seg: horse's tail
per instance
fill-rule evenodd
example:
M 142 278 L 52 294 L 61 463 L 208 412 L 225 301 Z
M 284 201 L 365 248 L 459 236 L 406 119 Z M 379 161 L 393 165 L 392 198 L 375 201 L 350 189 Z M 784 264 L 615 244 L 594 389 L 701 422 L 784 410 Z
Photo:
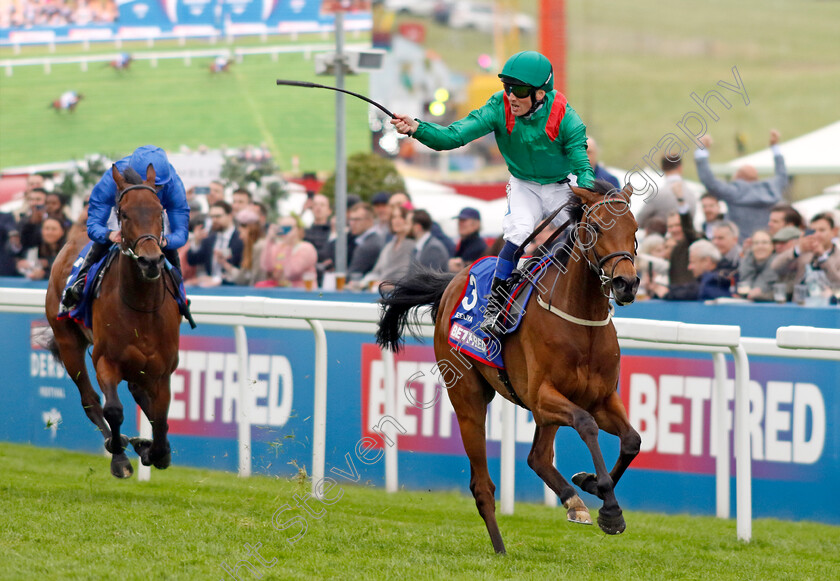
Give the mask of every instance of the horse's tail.
M 406 329 L 416 338 L 420 339 L 419 320 L 419 311 L 414 308 L 429 305 L 432 319 L 436 320 L 438 310 L 445 290 L 455 275 L 451 273 L 445 273 L 415 264 L 403 278 L 396 282 L 391 290 L 382 293 L 381 303 L 384 308 L 376 335 L 376 341 L 380 346 L 389 348 L 395 352 L 400 350 L 404 341 L 402 337 Z
M 54 333 L 51 327 L 47 326 L 45 327 L 41 327 L 33 330 L 31 338 L 32 342 L 44 349 L 49 350 L 57 362 L 62 362 Z

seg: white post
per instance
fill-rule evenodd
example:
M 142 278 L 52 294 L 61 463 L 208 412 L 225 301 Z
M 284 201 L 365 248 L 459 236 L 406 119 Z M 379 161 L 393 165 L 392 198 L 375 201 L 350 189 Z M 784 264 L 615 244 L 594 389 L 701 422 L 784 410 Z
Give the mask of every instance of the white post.
M 152 431 L 152 427 L 149 421 L 138 405 L 137 409 L 137 413 L 140 419 L 139 424 L 139 437 L 142 439 L 152 439 L 153 436 Z M 143 465 L 142 462 L 138 462 L 138 469 L 137 473 L 139 481 L 150 481 L 151 467 Z
M 751 447 L 749 427 L 749 367 L 745 349 L 740 344 L 732 350 L 735 361 L 735 413 L 736 483 L 737 536 L 738 540 L 751 541 L 752 500 L 751 489 Z
M 386 492 L 392 493 L 398 491 L 398 447 L 397 442 L 398 434 L 391 422 L 386 422 L 384 426 L 384 435 L 393 440 L 394 446 L 385 445 L 385 484 Z M 385 415 L 396 419 L 396 406 L 397 392 L 394 353 L 389 349 L 382 348 L 382 358 L 384 369 L 385 409 Z
M 122 39 L 118 37 L 115 40 L 114 45 L 115 43 L 115 48 L 119 50 L 120 49 L 122 48 Z
M 515 404 L 503 398 L 502 402 L 502 429 L 500 479 L 501 490 L 500 494 L 501 506 L 501 514 L 514 514 L 515 486 L 515 421 L 516 409 Z
M 315 335 L 315 348 L 313 433 L 312 486 L 312 495 L 319 499 L 323 497 L 323 486 L 316 486 L 324 478 L 325 470 L 326 433 L 327 397 L 327 342 L 325 332 L 322 323 L 318 320 L 306 319 Z
M 88 70 L 88 61 L 86 60 L 82 60 L 80 64 L 81 71 L 83 72 L 87 72 Z
M 716 469 L 716 514 L 718 518 L 728 519 L 730 515 L 730 483 L 729 426 L 726 420 L 728 403 L 726 395 L 726 387 L 727 373 L 725 357 L 723 353 L 713 353 L 714 371 L 714 406 L 712 410 L 712 424 L 717 444 Z
M 558 498 L 556 494 L 549 486 L 544 484 L 544 505 L 551 507 L 556 507 Z M 556 447 L 556 435 L 555 440 L 552 445 L 554 452 L 554 458 L 553 463 L 556 467 L 557 462 Z
M 237 407 L 238 414 L 239 476 L 244 478 L 251 476 L 251 435 L 250 412 L 250 383 L 248 369 L 248 353 L 247 336 L 243 325 L 234 326 L 236 348 L 238 360 L 239 400 Z

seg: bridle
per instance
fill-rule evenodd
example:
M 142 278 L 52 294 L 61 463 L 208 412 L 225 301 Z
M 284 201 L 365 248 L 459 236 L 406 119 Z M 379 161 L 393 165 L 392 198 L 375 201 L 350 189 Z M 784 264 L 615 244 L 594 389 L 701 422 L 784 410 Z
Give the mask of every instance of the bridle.
M 583 255 L 589 267 L 598 277 L 600 281 L 602 294 L 607 298 L 611 298 L 611 287 L 609 291 L 608 289 L 615 275 L 615 271 L 619 263 L 624 260 L 628 260 L 635 267 L 634 257 L 635 253 L 635 248 L 633 253 L 626 251 L 618 251 L 610 253 L 603 257 L 599 257 L 594 244 L 587 246 L 582 243 Z M 584 213 L 580 224 L 584 224 L 589 225 L 589 218 L 593 211 L 601 205 L 612 204 L 623 204 L 627 206 L 626 211 L 630 211 L 628 201 L 621 197 L 612 197 L 597 202 L 591 206 L 583 205 Z M 616 258 L 618 259 L 613 262 L 609 277 L 606 273 L 604 267 L 609 260 Z M 589 255 L 591 251 L 592 260 Z
M 150 233 L 142 234 L 129 244 L 124 238 L 121 238 L 120 249 L 121 253 L 131 258 L 136 261 L 139 257 L 135 251 L 138 244 L 147 239 L 155 242 L 162 251 L 163 247 L 162 245 L 163 237 L 163 211 L 161 211 L 161 234 L 159 238 Z M 157 195 L 157 191 L 154 187 L 144 184 L 138 184 L 129 186 L 119 192 L 117 198 L 117 219 L 120 226 L 120 230 L 122 231 L 120 204 L 125 194 L 133 190 L 147 190 Z

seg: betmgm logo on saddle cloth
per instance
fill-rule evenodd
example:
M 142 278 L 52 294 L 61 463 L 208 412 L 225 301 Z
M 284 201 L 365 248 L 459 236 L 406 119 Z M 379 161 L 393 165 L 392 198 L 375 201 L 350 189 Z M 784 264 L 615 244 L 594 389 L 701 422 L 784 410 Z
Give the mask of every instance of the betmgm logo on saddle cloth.
M 496 257 L 485 257 L 475 262 L 470 268 L 468 280 L 462 292 L 461 297 L 450 316 L 450 330 L 448 341 L 453 348 L 484 364 L 500 369 L 505 367 L 501 354 L 501 344 L 497 338 L 486 333 L 479 328 L 484 316 L 495 268 Z M 522 278 L 510 291 L 508 300 L 502 309 L 506 333 L 511 333 L 517 329 L 524 314 L 524 306 L 530 297 L 534 287 L 532 283 L 541 276 L 553 258 L 549 255 L 528 266 L 526 274 Z

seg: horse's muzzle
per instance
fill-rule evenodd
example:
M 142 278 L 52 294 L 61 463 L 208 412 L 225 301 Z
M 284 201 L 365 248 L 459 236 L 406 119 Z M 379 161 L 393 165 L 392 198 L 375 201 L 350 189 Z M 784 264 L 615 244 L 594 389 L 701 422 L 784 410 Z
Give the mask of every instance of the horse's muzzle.
M 615 299 L 619 305 L 625 305 L 633 303 L 640 283 L 640 278 L 637 276 L 630 278 L 623 276 L 618 276 L 612 279 L 612 288 Z
M 152 258 L 141 256 L 137 257 L 137 262 L 143 276 L 145 278 L 149 280 L 155 280 L 160 276 L 164 264 L 165 256 L 161 253 L 158 257 Z

